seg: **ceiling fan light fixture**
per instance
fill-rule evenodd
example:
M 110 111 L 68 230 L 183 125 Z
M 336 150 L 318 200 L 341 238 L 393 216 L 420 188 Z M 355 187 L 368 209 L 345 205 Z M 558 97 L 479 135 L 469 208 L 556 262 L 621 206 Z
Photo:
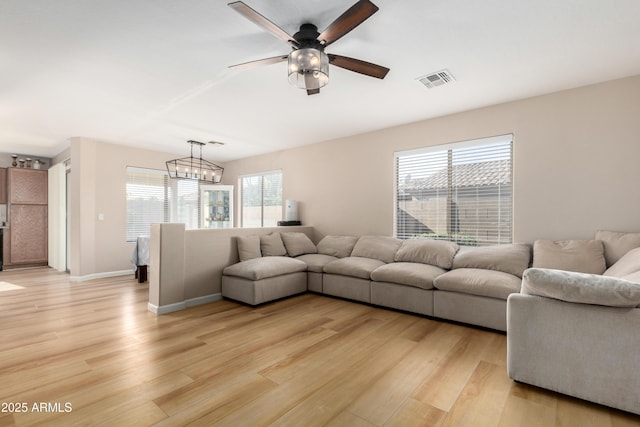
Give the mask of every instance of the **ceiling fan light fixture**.
M 310 90 L 320 89 L 328 83 L 329 77 L 329 58 L 323 51 L 315 48 L 301 48 L 290 53 L 288 57 L 288 79 L 290 84 L 301 89 Z

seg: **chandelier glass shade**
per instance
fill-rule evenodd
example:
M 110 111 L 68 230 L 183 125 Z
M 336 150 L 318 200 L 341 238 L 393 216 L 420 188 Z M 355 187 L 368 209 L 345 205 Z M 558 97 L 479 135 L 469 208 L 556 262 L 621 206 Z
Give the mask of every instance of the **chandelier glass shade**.
M 329 60 L 327 55 L 321 50 L 314 48 L 301 48 L 290 53 L 288 57 L 288 79 L 290 84 L 299 88 L 309 90 L 319 89 L 327 84 L 329 79 Z
M 202 147 L 206 143 L 190 140 L 188 142 L 191 146 L 191 156 L 172 160 L 166 161 L 166 165 L 169 176 L 173 179 L 186 179 L 197 180 L 203 183 L 212 184 L 221 184 L 224 168 L 202 158 Z M 199 157 L 193 157 L 193 148 L 195 144 L 200 147 L 200 153 Z

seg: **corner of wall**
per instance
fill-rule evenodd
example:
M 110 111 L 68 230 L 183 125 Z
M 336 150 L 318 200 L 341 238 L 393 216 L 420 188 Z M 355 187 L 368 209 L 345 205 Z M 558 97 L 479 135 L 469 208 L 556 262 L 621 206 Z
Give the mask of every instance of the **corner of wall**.
M 184 278 L 185 262 L 185 224 L 162 223 L 164 224 L 151 224 L 150 259 L 148 268 L 149 288 L 149 298 L 150 304 L 159 307 L 180 303 L 184 303 L 185 282 Z

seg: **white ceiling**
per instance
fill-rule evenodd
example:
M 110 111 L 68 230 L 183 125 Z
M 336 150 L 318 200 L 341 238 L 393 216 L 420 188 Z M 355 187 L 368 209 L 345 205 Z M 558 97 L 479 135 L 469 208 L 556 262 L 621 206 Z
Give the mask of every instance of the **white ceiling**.
M 331 66 L 329 85 L 313 97 L 287 83 L 286 62 L 243 71 L 227 69 L 229 65 L 288 53 L 289 46 L 217 0 L 0 0 L 0 151 L 52 157 L 67 147 L 69 137 L 81 137 L 181 154 L 188 153 L 187 139 L 224 141 L 226 146 L 205 146 L 204 158 L 224 161 L 355 134 L 460 111 L 633 75 L 640 74 L 640 1 L 636 0 L 372 0 L 381 10 L 326 51 L 388 66 L 391 70 L 383 81 Z M 357 0 L 244 0 L 250 6 L 291 34 L 304 22 L 314 23 L 322 30 Z M 457 78 L 455 84 L 427 90 L 415 78 L 446 68 Z

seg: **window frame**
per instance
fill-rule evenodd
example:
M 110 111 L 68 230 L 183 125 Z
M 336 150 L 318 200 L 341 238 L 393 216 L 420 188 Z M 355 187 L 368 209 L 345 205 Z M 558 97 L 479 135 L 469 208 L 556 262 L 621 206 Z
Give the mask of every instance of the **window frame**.
M 277 169 L 256 173 L 244 174 L 238 176 L 238 218 L 239 227 L 244 228 L 259 228 L 276 226 L 278 221 L 281 221 L 283 217 L 283 205 L 284 201 L 283 196 L 283 180 L 284 176 L 281 169 Z M 256 178 L 260 179 L 261 190 L 260 213 L 260 226 L 246 224 L 245 213 L 245 196 L 244 179 Z M 280 185 L 278 192 L 280 200 L 280 205 L 265 205 L 265 176 L 274 175 L 279 173 Z M 280 207 L 278 218 L 275 219 L 276 224 L 270 225 L 265 225 L 265 206 L 278 206 Z
M 513 188 L 514 179 L 513 166 L 514 140 L 513 133 L 495 136 L 462 141 L 394 152 L 394 161 L 393 228 L 394 236 L 404 239 L 418 237 L 456 241 L 461 244 L 478 245 L 484 245 L 513 242 L 514 221 L 513 212 L 513 203 L 514 199 Z M 489 208 L 497 210 L 497 225 L 495 229 L 478 227 L 475 234 L 465 237 L 464 233 L 460 233 L 460 214 L 457 207 L 461 200 L 453 199 L 464 193 L 463 186 L 450 185 L 456 166 L 465 166 L 484 162 L 476 161 L 454 161 L 453 156 L 464 156 L 469 153 L 479 156 L 486 155 L 485 152 L 501 144 L 509 147 L 495 156 L 497 161 L 505 161 L 508 166 L 508 183 L 495 185 L 499 190 L 497 203 L 486 208 L 489 213 Z M 417 233 L 412 236 L 407 232 L 406 223 L 401 227 L 400 211 L 404 211 L 403 216 L 407 215 L 406 206 L 400 199 L 410 197 L 409 193 L 402 193 L 400 163 L 402 158 L 407 158 L 413 156 L 427 156 L 431 155 L 444 157 L 446 154 L 446 164 L 432 159 L 428 162 L 431 167 L 444 164 L 446 168 L 447 182 L 442 195 L 436 196 L 446 200 L 444 207 L 440 206 L 437 211 L 445 211 L 443 215 L 434 214 L 434 222 L 440 224 L 435 232 L 422 236 Z M 476 198 L 486 195 L 481 185 L 468 186 L 479 194 Z M 441 233 L 442 217 L 445 217 L 446 233 Z M 488 236 L 491 231 L 497 232 L 497 239 L 493 240 Z M 443 169 L 434 169 L 433 176 L 437 174 L 443 175 Z M 425 222 L 418 219 L 418 223 L 426 228 L 431 229 Z M 504 218 L 503 210 L 509 213 L 508 219 Z M 475 224 L 479 224 L 478 215 L 476 215 Z M 508 229 L 508 236 L 504 233 L 503 229 Z M 483 232 L 486 236 L 481 236 L 478 230 Z M 478 153 L 472 153 L 474 149 L 478 149 Z M 420 206 L 420 212 L 426 209 Z M 422 203 L 428 198 L 421 198 Z M 474 224 L 473 220 L 467 223 Z

